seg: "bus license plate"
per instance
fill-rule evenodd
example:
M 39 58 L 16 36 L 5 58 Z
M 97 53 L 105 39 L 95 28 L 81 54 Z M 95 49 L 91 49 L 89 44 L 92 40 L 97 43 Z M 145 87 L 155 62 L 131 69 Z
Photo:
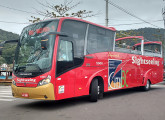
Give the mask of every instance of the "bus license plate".
M 29 94 L 27 93 L 22 93 L 22 97 L 29 97 Z

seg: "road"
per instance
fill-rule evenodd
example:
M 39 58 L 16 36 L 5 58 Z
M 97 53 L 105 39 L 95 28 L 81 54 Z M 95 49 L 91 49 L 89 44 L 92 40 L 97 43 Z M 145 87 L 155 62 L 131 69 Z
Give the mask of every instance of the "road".
M 11 88 L 8 86 L 0 86 L 0 120 L 57 120 L 165 120 L 165 83 L 160 83 L 162 84 L 153 85 L 150 91 L 146 92 L 143 92 L 136 88 L 132 89 L 128 89 L 115 91 L 104 94 L 104 98 L 95 103 L 88 102 L 88 97 L 81 97 L 58 101 L 48 101 L 34 100 L 13 98 L 11 95 Z

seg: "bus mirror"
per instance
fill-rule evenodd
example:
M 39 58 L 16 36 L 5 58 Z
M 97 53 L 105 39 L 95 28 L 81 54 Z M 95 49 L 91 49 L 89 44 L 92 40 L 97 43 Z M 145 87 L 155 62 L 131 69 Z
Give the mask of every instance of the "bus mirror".
M 44 33 L 43 37 L 50 35 L 57 35 L 66 37 L 70 37 L 69 36 L 67 33 L 63 32 L 49 32 L 45 34 Z
M 4 41 L 0 43 L 0 55 L 2 55 L 2 51 L 5 44 L 8 43 L 12 43 L 16 42 L 17 44 L 18 40 L 18 39 L 14 40 L 10 40 Z
M 68 37 L 69 35 L 67 33 L 61 32 L 49 32 L 47 33 L 42 36 L 41 37 L 41 48 L 44 50 L 48 49 L 47 48 L 48 41 L 49 39 L 49 35 L 55 35 L 64 36 Z
M 41 39 L 41 47 L 43 50 L 47 50 L 48 38 L 46 39 Z

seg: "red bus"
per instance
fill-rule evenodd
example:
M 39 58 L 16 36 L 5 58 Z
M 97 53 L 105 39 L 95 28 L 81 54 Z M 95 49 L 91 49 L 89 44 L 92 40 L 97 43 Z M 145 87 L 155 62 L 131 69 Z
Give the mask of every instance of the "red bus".
M 151 54 L 149 55 L 155 57 L 159 57 L 163 56 L 162 53 L 163 55 L 162 50 L 162 42 L 158 41 L 150 41 L 148 42 L 144 42 L 144 49 L 145 53 L 143 54 Z M 140 46 L 142 45 L 138 44 L 133 46 L 135 46 L 135 49 L 139 49 L 142 47 Z M 163 78 L 165 78 L 165 66 L 164 64 L 164 69 Z
M 144 40 L 143 36 L 129 36 L 131 37 L 127 37 L 116 39 L 116 45 L 115 50 L 119 52 L 123 52 L 124 56 L 125 60 L 126 58 L 126 64 L 122 67 L 128 67 L 125 69 L 131 69 L 126 71 L 132 71 L 131 77 L 130 78 L 134 80 L 135 84 L 135 85 L 140 86 L 145 90 L 149 90 L 150 86 L 150 84 L 155 84 L 163 81 L 163 63 L 164 65 L 163 59 L 162 48 L 162 44 L 160 41 L 156 41 L 144 42 Z M 129 67 L 125 65 L 127 65 L 128 63 Z M 147 85 L 146 86 L 142 86 L 145 85 L 143 84 Z M 133 73 L 133 77 L 132 75 Z M 131 82 L 130 80 L 129 82 Z M 133 85 L 133 82 L 132 83 Z
M 113 90 L 129 88 L 141 86 L 145 90 L 149 90 L 150 84 L 154 84 L 162 81 L 163 75 L 163 57 L 151 57 L 143 55 L 143 38 L 141 41 L 141 50 L 128 53 L 124 49 L 125 48 L 115 47 L 115 29 L 102 26 L 80 19 L 64 17 L 65 18 L 53 19 L 44 21 L 30 25 L 24 28 L 22 32 L 18 41 L 14 61 L 12 89 L 12 93 L 14 97 L 23 98 L 47 100 L 58 100 L 80 96 L 89 95 L 91 101 L 97 101 L 98 98 L 102 98 L 104 92 L 112 91 Z M 125 40 L 117 40 L 121 42 Z M 120 49 L 123 49 L 121 52 Z

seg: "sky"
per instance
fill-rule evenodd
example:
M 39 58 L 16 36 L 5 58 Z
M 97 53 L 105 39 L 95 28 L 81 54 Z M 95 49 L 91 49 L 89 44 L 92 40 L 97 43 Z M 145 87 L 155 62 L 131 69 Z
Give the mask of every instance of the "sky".
M 110 27 L 114 27 L 118 30 L 126 30 L 142 28 L 147 27 L 160 28 L 164 28 L 164 24 L 162 14 L 162 9 L 164 5 L 165 7 L 165 1 L 161 0 L 109 0 L 133 14 L 142 19 L 153 24 L 154 25 L 146 24 L 148 23 L 138 24 L 133 24 L 136 23 L 142 23 L 143 21 L 129 15 L 115 7 L 109 4 L 109 8 L 108 6 L 109 12 L 108 14 L 109 18 L 109 25 Z M 32 14 L 26 13 L 10 9 L 1 6 L 5 6 L 11 8 L 22 10 L 24 11 L 36 13 L 35 9 L 43 11 L 45 9 L 37 2 L 39 1 L 43 3 L 46 1 L 52 4 L 59 4 L 64 2 L 66 0 L 27 0 L 0 0 L 0 29 L 1 29 L 15 33 L 20 34 L 23 28 L 27 26 L 29 23 L 30 16 L 42 17 L 43 16 Z M 105 25 L 105 0 L 80 0 L 81 4 L 76 7 L 72 12 L 75 12 L 79 10 L 83 10 L 92 11 L 95 13 L 100 13 L 95 16 L 84 19 L 101 25 Z M 73 0 L 73 4 L 78 2 L 78 0 Z M 6 22 L 16 22 L 14 23 L 4 23 Z M 21 23 L 27 23 L 25 24 L 19 24 Z M 130 25 L 127 24 L 132 24 Z

